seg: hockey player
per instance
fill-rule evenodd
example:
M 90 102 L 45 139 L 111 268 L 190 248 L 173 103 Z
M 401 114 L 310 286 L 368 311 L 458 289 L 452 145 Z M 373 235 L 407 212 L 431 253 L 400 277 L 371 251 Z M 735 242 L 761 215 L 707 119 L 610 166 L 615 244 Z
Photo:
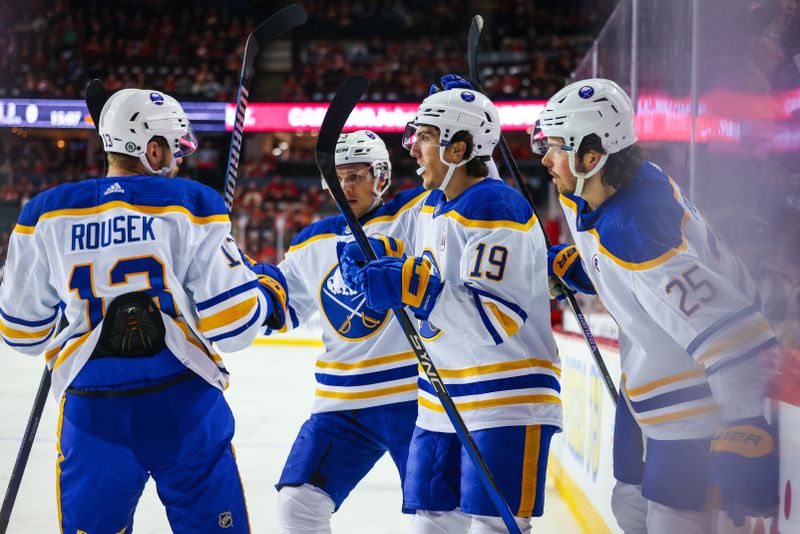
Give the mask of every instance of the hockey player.
M 492 102 L 481 93 L 454 83 L 451 76 L 443 91 L 434 92 L 420 104 L 415 120 L 407 126 L 403 144 L 417 161 L 427 194 L 417 228 L 413 254 L 402 258 L 385 256 L 355 272 L 354 280 L 366 293 L 368 306 L 379 311 L 405 305 L 421 320 L 420 333 L 479 449 L 523 532 L 530 532 L 530 517 L 543 514 L 544 485 L 550 440 L 561 424 L 560 365 L 549 321 L 545 245 L 539 224 L 523 197 L 503 181 L 490 178 L 485 164 L 500 138 L 499 114 Z M 506 532 L 505 526 L 483 487 L 426 375 L 419 375 L 419 414 L 410 449 L 404 496 L 406 506 L 416 509 L 412 531 L 418 533 L 471 532 Z
M 220 194 L 205 186 L 176 177 L 183 159 L 198 145 L 186 115 L 177 100 L 158 91 L 126 89 L 112 95 L 102 110 L 99 130 L 109 161 L 108 177 L 65 184 L 39 194 L 25 205 L 11 238 L 4 282 L 0 291 L 0 329 L 6 342 L 17 350 L 34 356 L 43 352 L 52 374 L 52 395 L 60 403 L 56 472 L 58 514 L 61 532 L 131 532 L 135 507 L 148 478 L 153 476 L 173 532 L 250 532 L 242 485 L 231 444 L 235 421 L 222 393 L 228 384 L 228 373 L 211 343 L 228 352 L 246 348 L 264 325 L 279 329 L 284 322 L 286 299 L 279 271 L 262 265 L 258 276 L 245 265 L 230 236 L 230 221 Z M 68 324 L 57 332 L 62 316 Z
M 626 533 L 704 533 L 712 531 L 711 486 L 718 487 L 721 507 L 739 525 L 746 515 L 770 515 L 777 501 L 777 467 L 773 430 L 763 417 L 764 388 L 770 373 L 762 360 L 769 359 L 777 340 L 759 311 L 754 285 L 737 258 L 720 242 L 694 205 L 659 167 L 642 159 L 633 125 L 634 115 L 630 99 L 619 86 L 610 80 L 590 79 L 569 85 L 551 98 L 540 115 L 540 133 L 535 129 L 532 143 L 554 180 L 576 246 L 553 246 L 551 271 L 575 289 L 596 292 L 619 325 L 622 378 L 620 401 L 617 407 L 614 452 L 615 489 L 611 504 L 618 522 Z
M 285 276 L 293 300 L 289 308 L 290 328 L 306 321 L 318 310 L 321 314 L 325 351 L 318 357 L 315 373 L 317 384 L 311 417 L 301 426 L 278 483 L 278 521 L 286 534 L 329 533 L 331 516 L 385 452 L 389 452 L 399 471 L 401 484 L 405 477 L 408 448 L 416 419 L 417 361 L 390 312 L 375 310 L 366 303 L 364 294 L 347 288 L 338 264 L 337 251 L 354 238 L 343 216 L 336 215 L 311 224 L 296 236 L 279 268 Z M 335 154 L 336 171 L 348 202 L 369 235 L 380 234 L 381 238 L 372 238 L 373 244 L 385 253 L 402 254 L 399 243 L 411 241 L 424 190 L 420 188 L 403 191 L 385 204 L 383 198 L 391 183 L 391 163 L 384 142 L 371 131 L 362 130 L 340 135 Z

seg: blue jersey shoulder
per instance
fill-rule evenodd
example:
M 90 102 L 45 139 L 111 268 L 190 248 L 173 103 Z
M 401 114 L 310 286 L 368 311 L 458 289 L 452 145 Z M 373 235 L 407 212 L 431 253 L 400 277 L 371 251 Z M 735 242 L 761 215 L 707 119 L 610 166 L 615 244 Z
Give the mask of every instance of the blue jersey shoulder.
M 333 215 L 315 222 L 302 229 L 293 239 L 290 244 L 290 248 L 296 247 L 315 237 L 326 234 L 344 235 L 347 226 L 343 216 L 339 215 Z
M 470 187 L 454 200 L 445 204 L 443 208 L 443 214 L 452 211 L 467 219 L 482 221 L 508 221 L 521 224 L 525 224 L 529 222 L 533 214 L 532 209 L 525 198 L 515 189 L 502 181 L 497 179 L 487 178 Z
M 53 211 L 94 208 L 112 202 L 123 202 L 134 205 L 153 207 L 181 206 L 197 217 L 226 214 L 227 210 L 220 194 L 215 190 L 197 182 L 180 178 L 164 178 L 152 176 L 127 176 L 87 179 L 81 182 L 61 184 L 37 195 L 27 203 L 20 214 L 19 223 L 26 226 L 34 226 L 42 215 Z
M 632 183 L 623 187 L 595 211 L 587 213 L 583 199 L 570 197 L 577 207 L 577 227 L 579 231 L 595 230 L 604 248 L 618 259 L 631 263 L 643 263 L 658 258 L 669 251 L 679 247 L 683 241 L 683 222 L 685 210 L 678 198 L 681 194 L 680 190 L 659 167 L 649 162 L 644 162 L 638 171 Z

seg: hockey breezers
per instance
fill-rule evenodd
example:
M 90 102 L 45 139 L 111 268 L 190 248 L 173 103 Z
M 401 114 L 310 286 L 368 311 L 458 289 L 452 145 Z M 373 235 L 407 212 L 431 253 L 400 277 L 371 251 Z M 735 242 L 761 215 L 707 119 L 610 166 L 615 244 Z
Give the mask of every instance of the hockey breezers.
M 335 170 L 335 147 L 342 129 L 350 114 L 358 101 L 367 90 L 368 80 L 362 76 L 352 76 L 340 87 L 330 104 L 320 129 L 315 151 L 316 161 L 323 178 L 365 257 L 373 262 L 377 257 L 349 204 L 339 183 Z M 501 493 L 442 380 L 405 310 L 401 307 L 392 309 L 404 333 L 427 377 L 434 389 L 464 448 L 475 466 L 480 479 L 510 533 L 519 534 L 520 530 L 508 505 Z
M 575 317 L 581 328 L 588 347 L 605 384 L 607 390 L 615 405 L 618 403 L 618 390 L 613 381 L 584 315 L 573 293 L 568 290 L 563 290 Z M 473 17 L 468 36 L 468 62 L 471 81 L 479 92 L 484 92 L 480 79 L 477 54 L 483 25 L 483 19 L 479 14 Z M 504 163 L 513 177 L 518 187 L 530 205 L 537 219 L 541 220 L 538 216 L 532 195 L 522 175 L 506 141 L 501 132 L 500 139 L 500 147 Z M 551 243 L 544 229 L 540 224 L 547 249 L 551 248 Z

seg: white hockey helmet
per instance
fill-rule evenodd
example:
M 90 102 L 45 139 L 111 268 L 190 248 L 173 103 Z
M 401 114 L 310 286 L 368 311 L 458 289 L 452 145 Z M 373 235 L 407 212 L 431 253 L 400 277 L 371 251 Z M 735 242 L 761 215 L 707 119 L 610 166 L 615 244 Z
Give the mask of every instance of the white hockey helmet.
M 370 130 L 359 130 L 354 132 L 340 134 L 335 149 L 335 166 L 359 163 L 368 164 L 375 179 L 373 189 L 379 199 L 388 190 L 391 183 L 391 174 L 392 168 L 388 151 L 382 139 Z M 384 186 L 379 189 L 379 180 L 385 180 Z
M 414 121 L 407 124 L 403 139 L 403 147 L 411 151 L 417 127 L 425 125 L 437 127 L 440 134 L 440 159 L 449 169 L 439 189 L 443 190 L 447 187 L 455 169 L 464 165 L 474 157 L 490 158 L 500 138 L 501 130 L 499 114 L 491 100 L 481 93 L 473 90 L 457 88 L 437 92 L 425 98 L 418 108 Z M 444 151 L 450 144 L 454 135 L 462 130 L 471 133 L 474 142 L 473 151 L 457 164 L 448 163 L 444 159 Z M 417 172 L 424 172 L 424 168 Z
M 545 155 L 547 145 L 547 137 L 559 137 L 564 139 L 563 149 L 568 152 L 570 170 L 578 178 L 575 195 L 580 197 L 585 180 L 600 171 L 605 164 L 608 155 L 618 152 L 634 144 L 637 138 L 634 126 L 634 112 L 630 98 L 615 82 L 605 79 L 589 79 L 572 83 L 561 90 L 548 100 L 531 135 L 531 144 L 534 152 Z M 597 135 L 605 152 L 597 166 L 588 173 L 577 173 L 575 166 L 575 156 L 584 138 L 591 134 Z
M 165 176 L 174 166 L 177 158 L 183 158 L 193 153 L 197 148 L 197 140 L 186 114 L 180 104 L 173 97 L 154 90 L 122 89 L 111 96 L 104 106 L 100 116 L 99 132 L 105 152 L 122 154 L 138 157 L 148 171 L 154 175 Z M 172 155 L 172 159 L 168 167 L 160 169 L 152 169 L 146 157 L 146 148 L 149 141 L 156 136 L 163 137 L 169 145 Z

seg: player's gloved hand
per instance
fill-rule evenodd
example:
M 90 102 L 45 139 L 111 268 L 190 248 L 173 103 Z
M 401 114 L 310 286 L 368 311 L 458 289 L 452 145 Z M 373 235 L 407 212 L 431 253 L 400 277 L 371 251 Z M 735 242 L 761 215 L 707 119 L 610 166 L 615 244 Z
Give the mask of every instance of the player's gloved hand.
M 367 260 L 356 241 L 344 242 L 337 242 L 337 255 L 339 262 L 341 273 L 346 285 L 351 289 L 357 289 L 354 279 L 358 271 L 367 264 Z M 367 239 L 379 259 L 385 256 L 404 258 L 405 245 L 401 240 L 382 235 L 375 235 Z
M 551 246 L 548 252 L 548 275 L 557 277 L 571 290 L 588 294 L 596 294 L 592 283 L 583 267 L 577 248 L 574 245 L 562 244 Z
M 737 526 L 743 525 L 746 517 L 771 517 L 775 512 L 779 498 L 778 491 L 778 460 L 775 448 L 775 436 L 772 428 L 762 416 L 736 420 L 720 430 L 712 441 L 710 455 L 710 473 L 712 482 L 718 486 L 721 494 L 722 508 Z
M 443 285 L 439 276 L 432 271 L 430 262 L 423 258 L 410 256 L 405 258 L 387 256 L 369 263 L 358 272 L 355 280 L 359 290 L 364 293 L 369 307 L 379 312 L 408 305 L 417 318 L 428 319 Z
M 265 264 L 253 263 L 250 267 L 253 272 L 257 275 L 259 283 L 259 287 L 266 297 L 270 305 L 270 309 L 267 314 L 267 318 L 264 324 L 274 330 L 280 330 L 285 324 L 289 299 L 286 280 L 282 272 L 276 266 L 269 264 Z
M 573 294 L 576 292 L 568 287 L 561 279 L 556 276 L 548 276 L 548 290 L 550 298 L 559 301 L 564 300 L 569 294 Z
M 429 94 L 434 94 L 442 90 L 447 90 L 459 88 L 474 90 L 476 90 L 472 83 L 458 75 L 454 74 L 447 74 L 441 78 L 439 84 L 431 84 Z

